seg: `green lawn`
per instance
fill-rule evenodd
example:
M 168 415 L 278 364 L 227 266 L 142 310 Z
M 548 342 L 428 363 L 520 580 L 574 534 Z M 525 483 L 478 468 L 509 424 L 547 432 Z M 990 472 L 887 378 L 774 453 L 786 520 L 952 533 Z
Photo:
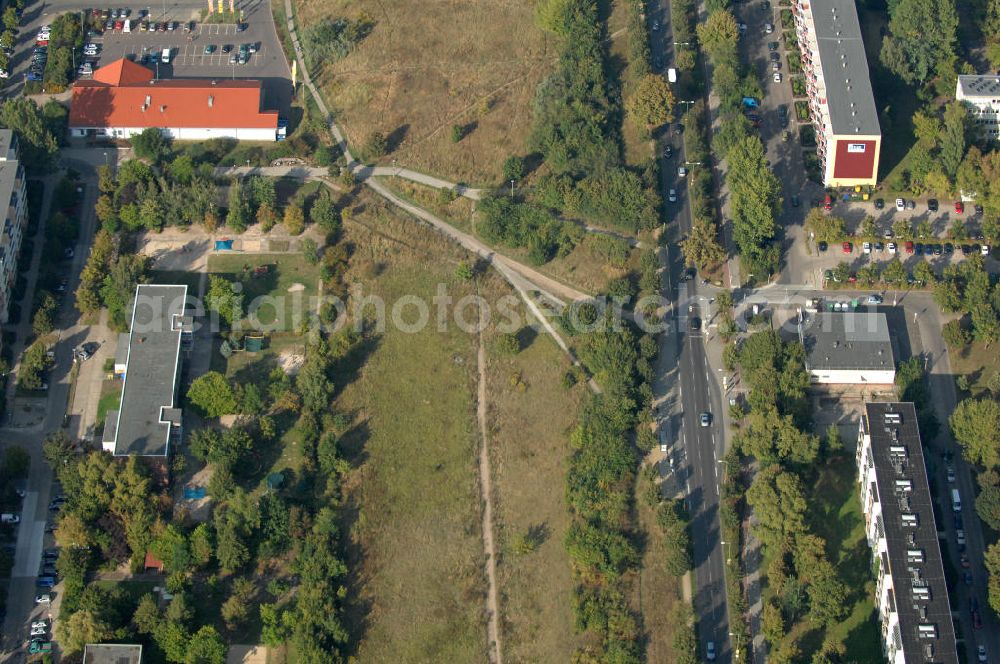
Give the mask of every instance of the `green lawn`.
M 296 331 L 300 325 L 315 308 L 315 297 L 318 293 L 319 277 L 319 266 L 311 265 L 299 254 L 216 254 L 209 257 L 209 272 L 222 275 L 243 285 L 248 322 L 251 327 L 263 326 L 266 331 Z M 256 268 L 266 267 L 266 273 L 255 274 Z
M 176 271 L 154 270 L 149 273 L 150 283 L 156 284 L 185 285 L 188 287 L 188 297 L 196 297 L 198 294 L 198 289 L 201 273 L 194 271 Z
M 840 578 L 851 591 L 850 600 L 851 611 L 844 620 L 828 629 L 828 634 L 844 641 L 847 648 L 845 661 L 876 664 L 883 662 L 879 645 L 879 629 L 874 614 L 875 608 L 871 598 L 874 586 L 871 570 L 871 553 L 865 537 L 864 524 L 856 481 L 856 468 L 852 454 L 848 453 L 831 460 L 822 468 L 811 492 L 814 499 L 810 513 L 811 529 L 827 542 L 827 555 L 839 571 Z
M 121 382 L 117 380 L 106 381 L 102 382 L 101 396 L 98 403 L 96 424 L 97 428 L 103 430 L 106 416 L 109 411 L 117 410 L 121 404 Z

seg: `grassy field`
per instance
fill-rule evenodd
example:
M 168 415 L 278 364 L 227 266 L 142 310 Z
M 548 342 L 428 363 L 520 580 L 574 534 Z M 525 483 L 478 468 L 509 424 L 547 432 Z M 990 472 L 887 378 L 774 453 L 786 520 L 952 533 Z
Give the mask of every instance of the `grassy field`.
M 209 257 L 209 272 L 223 275 L 232 280 L 241 281 L 243 285 L 248 316 L 255 316 L 259 323 L 275 331 L 289 331 L 297 329 L 300 322 L 309 314 L 310 300 L 317 295 L 319 283 L 319 268 L 306 262 L 300 254 L 214 254 Z M 252 272 L 260 266 L 267 266 L 267 273 L 257 276 Z
M 960 350 L 949 349 L 949 358 L 953 374 L 957 377 L 963 375 L 968 377 L 971 392 L 972 396 L 978 396 L 987 391 L 987 383 L 991 376 L 1000 372 L 1000 356 L 995 352 L 995 348 L 987 348 L 980 342 L 975 342 Z M 959 397 L 965 396 L 960 393 Z
M 504 659 L 508 662 L 569 662 L 580 641 L 574 630 L 572 606 L 574 582 L 563 543 L 570 519 L 562 488 L 569 454 L 568 435 L 587 387 L 580 384 L 567 391 L 560 380 L 570 367 L 568 359 L 547 335 L 536 336 L 523 331 L 524 349 L 515 357 L 488 356 L 488 385 L 490 445 L 494 484 L 496 530 L 498 550 L 498 579 L 501 608 Z M 529 535 L 538 546 L 532 553 L 518 554 L 512 547 L 517 537 Z M 496 279 L 497 284 L 486 290 L 501 293 L 508 289 Z M 485 338 L 490 344 L 493 334 Z
M 531 105 L 538 82 L 553 68 L 556 53 L 533 19 L 533 1 L 498 3 L 486 0 L 402 2 L 373 5 L 362 0 L 295 0 L 294 5 L 298 30 L 325 18 L 356 18 L 365 13 L 376 23 L 372 32 L 347 58 L 327 63 L 321 72 L 311 72 L 354 148 L 360 148 L 375 130 L 389 137 L 391 154 L 383 162 L 396 158 L 400 165 L 471 183 L 488 183 L 500 181 L 502 161 L 511 154 L 523 154 L 531 120 Z M 452 140 L 452 126 L 462 126 L 465 136 L 457 143 Z
M 405 333 L 390 324 L 371 346 L 336 399 L 336 410 L 355 415 L 354 426 L 341 440 L 345 456 L 355 467 L 346 480 L 347 495 L 344 526 L 351 542 L 348 564 L 353 574 L 348 625 L 358 640 L 356 662 L 468 662 L 485 660 L 484 598 L 485 594 L 476 457 L 478 438 L 475 416 L 475 338 L 452 326 L 440 333 L 433 324 L 416 333 Z M 445 283 L 456 297 L 472 292 L 470 283 L 456 283 L 452 275 L 463 254 L 411 220 L 399 218 L 374 201 L 345 228 L 346 237 L 356 248 L 347 280 L 362 282 L 366 293 L 380 295 L 390 305 L 403 295 L 416 295 L 429 303 L 439 283 Z
M 97 408 L 96 425 L 98 429 L 103 431 L 106 416 L 109 411 L 117 410 L 120 406 L 121 402 L 121 396 L 122 382 L 118 380 L 106 380 L 102 382 L 101 393 Z

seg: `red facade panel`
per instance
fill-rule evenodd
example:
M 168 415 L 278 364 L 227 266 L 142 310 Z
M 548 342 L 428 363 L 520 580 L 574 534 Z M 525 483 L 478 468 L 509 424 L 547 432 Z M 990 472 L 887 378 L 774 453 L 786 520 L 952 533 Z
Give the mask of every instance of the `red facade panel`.
M 877 158 L 877 143 L 873 140 L 863 140 L 837 139 L 836 144 L 833 178 L 838 179 L 866 179 L 875 177 L 874 170 Z

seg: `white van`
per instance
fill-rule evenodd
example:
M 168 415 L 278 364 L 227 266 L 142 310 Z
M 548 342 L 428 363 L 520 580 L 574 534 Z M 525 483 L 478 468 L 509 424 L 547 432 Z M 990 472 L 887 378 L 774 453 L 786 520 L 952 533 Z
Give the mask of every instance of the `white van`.
M 669 68 L 667 74 L 668 72 L 668 81 L 671 83 L 676 83 L 677 79 L 677 72 L 676 68 Z
M 952 506 L 954 512 L 959 513 L 962 511 L 962 504 L 959 492 L 956 488 L 951 490 L 952 500 Z
M 161 62 L 165 64 L 169 64 L 171 59 L 171 48 L 163 48 L 161 56 Z

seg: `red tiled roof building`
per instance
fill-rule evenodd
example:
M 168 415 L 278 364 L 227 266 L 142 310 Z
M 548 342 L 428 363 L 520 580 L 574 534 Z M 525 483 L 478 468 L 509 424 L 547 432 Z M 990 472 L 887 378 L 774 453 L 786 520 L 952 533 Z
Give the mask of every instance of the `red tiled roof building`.
M 261 111 L 263 88 L 260 80 L 194 79 L 178 79 L 156 80 L 150 69 L 125 59 L 121 59 L 94 71 L 93 79 L 79 81 L 73 86 L 69 125 L 71 135 L 76 137 L 97 136 L 117 138 L 127 138 L 151 127 L 160 128 L 166 135 L 179 140 L 203 140 L 222 137 L 259 141 L 273 141 L 277 139 L 278 111 Z

